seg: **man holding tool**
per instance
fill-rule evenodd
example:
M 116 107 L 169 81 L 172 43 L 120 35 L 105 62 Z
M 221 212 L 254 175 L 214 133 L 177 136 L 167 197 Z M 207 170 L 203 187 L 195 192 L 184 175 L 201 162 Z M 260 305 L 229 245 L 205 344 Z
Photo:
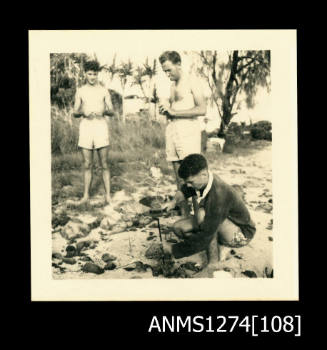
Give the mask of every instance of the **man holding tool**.
M 200 87 L 201 85 L 196 77 L 191 76 L 182 70 L 180 55 L 175 51 L 165 51 L 159 58 L 163 70 L 172 82 L 169 101 L 161 102 L 159 109 L 160 113 L 167 116 L 168 124 L 166 130 L 166 152 L 167 160 L 172 162 L 176 178 L 178 190 L 180 190 L 182 184 L 181 180 L 178 176 L 178 170 L 180 162 L 189 154 L 201 152 L 201 128 L 200 123 L 197 117 L 202 116 L 206 114 L 206 101 Z M 185 200 L 180 203 L 182 215 L 186 217 L 190 214 Z
M 207 250 L 208 258 L 208 263 L 207 270 L 212 271 L 219 269 L 219 261 L 223 261 L 223 246 L 234 248 L 241 247 L 247 245 L 253 237 L 256 231 L 255 225 L 251 218 L 248 210 L 243 201 L 235 190 L 216 175 L 209 170 L 205 157 L 200 154 L 191 154 L 182 161 L 178 172 L 179 176 L 186 182 L 181 188 L 181 192 L 177 192 L 176 203 L 184 198 L 194 197 L 193 204 L 195 205 L 194 212 L 194 216 L 182 219 L 174 223 L 173 230 L 176 236 L 183 241 L 173 245 L 169 245 L 164 241 L 164 250 L 170 253 L 177 259 L 183 257 L 192 255 L 203 250 Z

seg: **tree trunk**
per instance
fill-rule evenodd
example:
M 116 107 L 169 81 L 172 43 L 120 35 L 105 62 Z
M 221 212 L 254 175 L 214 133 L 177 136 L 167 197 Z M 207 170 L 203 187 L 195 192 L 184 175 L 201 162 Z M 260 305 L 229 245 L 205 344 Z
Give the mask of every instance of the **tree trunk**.
M 234 114 L 232 112 L 235 100 L 234 95 L 237 94 L 238 88 L 234 89 L 234 83 L 237 82 L 236 78 L 238 59 L 238 51 L 233 51 L 231 66 L 231 70 L 230 74 L 225 90 L 225 92 L 222 103 L 222 117 L 219 131 L 218 132 L 218 136 L 225 137 L 225 129 L 230 122 Z

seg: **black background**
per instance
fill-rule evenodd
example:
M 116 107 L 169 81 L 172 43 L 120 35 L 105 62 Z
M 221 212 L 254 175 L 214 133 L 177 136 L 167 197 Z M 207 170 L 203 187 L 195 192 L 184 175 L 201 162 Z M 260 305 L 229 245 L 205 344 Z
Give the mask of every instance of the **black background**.
M 25 103 L 24 117 L 20 121 L 20 140 L 22 144 L 19 150 L 23 153 L 21 173 L 17 177 L 16 182 L 19 181 L 19 195 L 23 202 L 23 218 L 16 223 L 21 226 L 19 234 L 19 246 L 22 250 L 19 254 L 18 267 L 14 275 L 16 287 L 8 283 L 10 313 L 5 322 L 13 340 L 33 341 L 44 346 L 52 345 L 66 348 L 82 344 L 95 347 L 100 341 L 104 347 L 116 346 L 112 339 L 119 340 L 118 347 L 126 341 L 142 345 L 138 340 L 141 336 L 148 341 L 152 347 L 159 347 L 162 343 L 163 338 L 189 340 L 195 345 L 198 339 L 200 345 L 210 344 L 203 341 L 212 340 L 211 344 L 218 347 L 222 344 L 231 344 L 229 340 L 238 341 L 242 346 L 254 341 L 266 344 L 283 339 L 285 345 L 292 341 L 300 340 L 290 335 L 266 334 L 255 339 L 236 331 L 232 334 L 203 333 L 191 334 L 147 334 L 152 316 L 189 315 L 215 316 L 220 315 L 253 315 L 266 316 L 302 315 L 302 338 L 310 336 L 317 332 L 315 317 L 316 309 L 309 307 L 313 298 L 309 295 L 312 288 L 312 276 L 305 259 L 309 253 L 305 247 L 305 235 L 307 235 L 310 218 L 307 209 L 304 216 L 304 205 L 308 192 L 305 181 L 304 145 L 301 141 L 307 136 L 307 129 L 303 122 L 305 118 L 307 105 L 307 95 L 304 91 L 307 72 L 305 68 L 306 56 L 304 47 L 307 37 L 305 26 L 296 23 L 277 26 L 264 23 L 253 25 L 238 21 L 238 26 L 229 24 L 222 27 L 191 25 L 182 25 L 184 29 L 298 29 L 298 91 L 299 179 L 299 235 L 300 259 L 299 263 L 300 301 L 296 302 L 279 301 L 269 302 L 262 301 L 250 302 L 31 302 L 30 281 L 30 223 L 29 200 L 29 146 L 28 79 L 28 29 L 175 29 L 182 28 L 175 23 L 159 25 L 150 20 L 142 23 L 141 27 L 136 18 L 123 27 L 118 24 L 110 24 L 103 21 L 103 26 L 88 25 L 72 26 L 68 19 L 64 24 L 55 21 L 51 23 L 40 17 L 36 24 L 24 26 L 19 33 L 21 47 L 26 52 L 23 59 L 21 54 L 18 59 L 20 63 L 18 67 L 19 74 L 26 77 L 22 98 Z M 171 341 L 170 346 L 175 348 L 175 343 Z M 169 14 L 173 16 L 173 11 Z

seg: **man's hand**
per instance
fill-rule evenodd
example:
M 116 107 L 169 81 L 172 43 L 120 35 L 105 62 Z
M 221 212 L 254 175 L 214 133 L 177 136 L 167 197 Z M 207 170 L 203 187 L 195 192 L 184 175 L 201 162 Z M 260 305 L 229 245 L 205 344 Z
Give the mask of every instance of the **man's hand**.
M 168 119 L 173 119 L 174 115 L 174 113 L 172 109 L 166 104 L 162 104 L 160 105 L 159 106 L 159 111 L 162 115 L 166 115 Z
M 85 117 L 90 119 L 102 117 L 103 115 L 104 114 L 100 114 L 95 112 L 91 112 L 87 114 L 84 114 Z
M 73 114 L 72 114 L 74 118 L 79 118 L 83 116 L 83 113 L 73 112 Z

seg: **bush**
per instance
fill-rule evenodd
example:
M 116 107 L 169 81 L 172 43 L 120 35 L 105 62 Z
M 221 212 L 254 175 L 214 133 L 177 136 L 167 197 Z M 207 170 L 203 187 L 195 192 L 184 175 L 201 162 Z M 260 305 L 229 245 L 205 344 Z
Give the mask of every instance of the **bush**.
M 253 139 L 260 140 L 265 140 L 272 141 L 272 126 L 271 122 L 267 121 L 260 121 L 256 123 L 255 123 L 250 126 L 250 132 Z

